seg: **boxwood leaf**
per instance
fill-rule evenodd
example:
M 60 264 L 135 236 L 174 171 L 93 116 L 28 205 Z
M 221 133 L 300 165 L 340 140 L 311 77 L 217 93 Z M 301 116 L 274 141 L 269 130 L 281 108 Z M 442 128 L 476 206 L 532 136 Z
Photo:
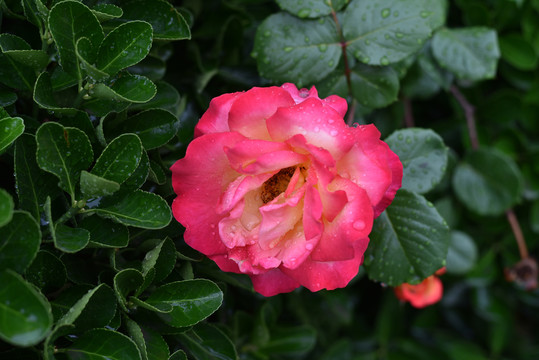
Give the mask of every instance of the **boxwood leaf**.
M 322 16 L 331 14 L 333 10 L 334 11 L 338 11 L 347 4 L 350 0 L 344 0 L 322 1 L 311 0 L 300 2 L 293 0 L 276 0 L 280 8 L 287 11 L 296 16 L 300 18 L 317 18 Z
M 97 98 L 135 103 L 145 103 L 152 99 L 155 95 L 157 90 L 155 84 L 146 77 L 138 75 L 133 75 L 123 74 L 115 79 L 108 85 L 101 83 L 96 84 L 92 89 L 90 93 L 93 96 Z
M 121 17 L 123 14 L 123 10 L 119 7 L 115 5 L 111 4 L 102 3 L 95 5 L 92 9 L 92 11 L 101 22 Z
M 316 331 L 313 327 L 306 325 L 301 326 L 291 327 L 283 327 L 272 329 L 270 340 L 261 347 L 261 351 L 265 353 L 274 355 L 278 354 L 298 357 L 305 354 L 311 350 L 316 343 Z
M 150 269 L 155 269 L 155 274 L 152 281 L 158 282 L 164 280 L 172 271 L 176 262 L 176 249 L 173 242 L 168 237 L 158 243 L 154 248 L 147 253 L 142 263 L 142 272 L 145 277 Z
M 172 353 L 168 359 L 169 360 L 187 360 L 187 357 L 184 351 L 182 350 L 178 350 L 173 353 L 173 355 Z
M 132 268 L 128 268 L 120 271 L 114 277 L 113 284 L 116 295 L 120 304 L 124 309 L 127 313 L 127 302 L 126 297 L 132 292 L 138 289 L 142 284 L 144 280 L 142 273 L 138 270 Z
M 145 183 L 149 173 L 149 159 L 147 154 L 144 149 L 142 153 L 141 159 L 137 168 L 125 182 L 122 186 L 124 189 L 135 190 L 141 187 Z
M 143 327 L 142 332 L 146 344 L 147 354 L 149 360 L 155 360 L 168 359 L 170 352 L 167 342 L 163 338 L 158 332 L 150 328 Z
M 80 178 L 80 174 L 81 170 L 87 169 L 93 161 L 93 153 L 89 139 L 84 132 L 76 128 L 66 127 L 54 122 L 46 122 L 36 131 L 37 148 L 36 159 L 40 168 L 57 176 L 60 180 L 60 187 L 70 194 L 73 201 L 75 200 L 75 188 Z
M 125 132 L 131 132 L 137 134 L 146 150 L 157 148 L 165 144 L 175 136 L 180 126 L 180 122 L 178 118 L 168 111 L 161 109 L 151 109 L 149 110 L 143 111 L 131 117 L 126 121 L 122 131 Z
M 124 13 L 121 19 L 136 20 L 140 20 L 148 22 L 152 26 L 155 40 L 175 40 L 190 39 L 191 35 L 189 27 L 183 16 L 176 10 L 172 4 L 167 1 L 159 0 L 137 0 L 129 2 L 122 6 Z
M 422 194 L 428 192 L 441 181 L 447 167 L 448 155 L 448 149 L 440 136 L 430 129 L 421 129 L 416 128 L 399 130 L 390 135 L 386 140 L 391 149 L 398 155 L 403 165 L 404 172 L 403 175 L 402 188 Z
M 17 101 L 18 97 L 16 93 L 8 90 L 0 89 L 0 107 L 6 107 L 13 104 Z
M 44 69 L 48 65 L 50 60 L 48 55 L 45 51 L 39 50 L 35 50 L 31 49 L 29 50 L 12 50 L 4 51 L 4 55 L 5 54 L 15 61 L 31 68 L 36 71 L 40 71 Z
M 442 29 L 436 32 L 432 41 L 432 48 L 433 54 L 440 65 L 454 73 L 458 78 L 467 80 L 476 81 L 494 78 L 496 72 L 497 64 L 500 53 L 498 46 L 497 35 L 496 31 L 492 29 L 480 27 L 470 27 L 461 29 Z
M 17 272 L 22 273 L 31 263 L 38 252 L 41 241 L 41 233 L 38 222 L 28 213 L 24 211 L 14 211 L 11 218 L 11 221 L 1 228 L 2 234 L 0 238 L 0 270 L 11 269 Z
M 66 269 L 61 260 L 49 251 L 40 250 L 37 254 L 30 266 L 26 269 L 25 276 L 28 281 L 40 288 L 43 293 L 46 293 L 60 289 L 66 283 Z
M 482 215 L 499 215 L 504 213 L 508 209 L 520 201 L 523 191 L 523 181 L 522 176 L 517 166 L 512 159 L 495 149 L 481 148 L 479 150 L 469 153 L 460 164 L 458 164 L 453 175 L 453 188 L 459 200 L 463 203 L 471 210 Z
M 130 106 L 130 110 L 143 110 L 159 108 L 167 110 L 174 114 L 179 105 L 181 100 L 180 95 L 176 89 L 176 88 L 166 82 L 162 81 L 155 82 L 156 88 L 156 94 L 152 99 L 145 103 L 135 103 Z
M 104 35 L 103 30 L 97 18 L 87 6 L 80 2 L 76 1 L 66 0 L 55 4 L 50 11 L 48 21 L 50 31 L 57 47 L 61 65 L 65 71 L 78 79 L 82 79 L 82 74 L 76 52 L 75 46 L 79 38 L 86 37 L 94 46 L 98 46 L 103 41 Z
M 271 15 L 260 25 L 256 33 L 253 56 L 256 56 L 260 75 L 279 82 L 292 81 L 301 87 L 306 84 L 311 84 L 324 78 L 336 68 L 342 53 L 339 37 L 334 23 L 330 17 L 324 17 L 317 20 L 302 20 L 284 12 Z
M 33 99 L 39 106 L 48 110 L 72 116 L 76 114 L 77 110 L 74 108 L 66 108 L 58 104 L 53 88 L 51 80 L 51 75 L 47 72 L 42 72 L 38 77 L 35 83 L 33 91 Z
M 102 200 L 100 205 L 96 208 L 90 209 L 103 217 L 110 218 L 125 225 L 150 229 L 159 229 L 168 225 L 171 219 L 171 210 L 165 200 L 158 195 L 140 190 L 121 196 L 115 196 Z
M 476 244 L 468 234 L 460 231 L 452 231 L 448 251 L 446 268 L 448 273 L 455 274 L 465 274 L 473 268 L 477 260 L 478 252 Z
M 81 173 L 80 182 L 80 188 L 82 193 L 87 199 L 100 197 L 102 196 L 111 195 L 120 189 L 120 184 L 114 181 L 109 180 L 104 178 L 87 172 L 84 169 Z
M 430 275 L 445 265 L 449 239 L 449 230 L 444 220 L 438 213 L 432 204 L 420 195 L 404 190 L 399 190 L 392 204 L 375 220 L 369 246 L 365 254 L 365 264 L 369 277 L 373 280 L 384 282 L 390 286 L 395 286 L 404 282 L 416 283 Z
M 143 150 L 141 141 L 137 135 L 128 133 L 119 136 L 110 142 L 97 160 L 91 172 L 93 174 L 120 184 L 130 177 L 137 168 L 141 159 Z
M 97 50 L 98 48 L 94 46 L 88 38 L 84 37 L 80 37 L 77 41 L 75 45 L 75 52 L 77 57 L 80 61 L 82 67 L 88 76 L 94 81 L 102 81 L 108 78 L 110 75 L 96 68 L 93 64 L 97 55 Z
M 0 308 L 0 339 L 13 345 L 23 347 L 35 345 L 42 341 L 50 330 L 52 323 L 52 317 L 50 305 L 43 295 L 36 290 L 32 285 L 28 283 L 19 275 L 9 270 L 4 270 L 0 272 L 0 302 L 2 305 Z
M 42 19 L 36 5 L 36 1 L 34 0 L 22 0 L 21 2 L 23 9 L 24 14 L 28 20 L 29 21 L 33 24 L 37 26 L 41 29 L 42 23 Z
M 47 196 L 53 196 L 60 191 L 57 187 L 57 181 L 54 176 L 41 170 L 36 161 L 36 153 L 37 147 L 34 135 L 24 134 L 17 139 L 15 146 L 15 153 L 14 157 L 16 186 L 20 209 L 28 211 L 36 220 L 41 218 L 41 212 Z
M 22 119 L 18 117 L 12 118 L 8 117 L 0 120 L 0 154 L 9 146 L 23 133 L 25 128 L 24 123 Z
M 145 76 L 149 78 L 150 80 L 155 81 L 161 80 L 164 76 L 166 71 L 166 62 L 159 58 L 154 56 L 148 56 L 140 62 L 132 66 L 127 69 L 130 74 L 135 74 Z
M 166 183 L 166 176 L 161 166 L 156 162 L 152 160 L 150 162 L 150 171 L 149 176 L 150 180 L 158 184 L 158 185 L 162 185 Z
M 1 227 L 7 224 L 11 221 L 13 215 L 14 205 L 13 199 L 9 193 L 3 189 L 0 188 L 0 227 Z
M 81 228 L 72 228 L 62 224 L 56 224 L 53 239 L 56 248 L 64 252 L 70 253 L 74 253 L 79 251 L 83 249 L 88 245 L 90 238 L 90 234 L 88 230 Z
M 129 336 L 133 340 L 137 347 L 140 352 L 142 360 L 148 360 L 148 357 L 146 345 L 142 331 L 141 327 L 134 321 L 127 317 L 125 324 Z
M 195 358 L 199 360 L 208 360 L 217 358 L 225 360 L 234 360 L 238 359 L 238 355 L 232 341 L 223 332 L 213 325 L 203 323 L 198 325 L 194 328 L 186 332 L 179 335 L 180 338 L 187 351 Z
M 399 61 L 411 55 L 420 49 L 425 41 L 430 37 L 433 29 L 433 20 L 439 17 L 444 10 L 439 1 L 411 0 L 404 1 L 398 0 L 393 0 L 381 2 L 374 2 L 355 0 L 349 4 L 344 13 L 343 20 L 343 34 L 349 49 L 357 59 L 367 64 L 385 66 Z
M 118 332 L 106 329 L 92 329 L 82 335 L 70 346 L 66 349 L 60 349 L 61 352 L 65 352 L 69 359 L 88 360 L 120 360 L 127 359 L 134 360 L 141 359 L 141 355 L 135 343 L 128 337 Z
M 89 246 L 93 247 L 114 248 L 118 248 L 127 247 L 129 240 L 129 234 L 128 230 L 124 225 L 96 216 L 91 216 L 83 218 L 79 223 L 79 226 L 89 231 L 90 233 L 90 242 Z
M 113 30 L 104 38 L 99 49 L 96 64 L 97 68 L 111 75 L 115 74 L 121 70 L 137 63 L 143 59 L 148 54 L 152 44 L 152 28 L 149 23 L 142 21 L 133 21 L 122 24 Z
M 170 325 L 177 327 L 191 326 L 205 319 L 217 310 L 221 305 L 223 298 L 223 294 L 217 285 L 210 281 L 205 279 L 195 279 L 168 283 L 156 289 L 145 302 L 152 306 L 167 305 L 172 306 L 172 311 L 168 313 L 158 313 L 159 316 Z
M 78 333 L 93 328 L 106 326 L 114 316 L 116 311 L 116 298 L 113 290 L 107 284 L 101 284 L 90 290 L 77 301 L 64 316 L 58 320 L 56 327 L 74 324 Z
M 2 50 L 0 53 L 0 82 L 10 87 L 21 90 L 32 90 L 36 77 L 35 72 L 31 67 L 16 61 L 4 52 L 11 50 L 29 50 L 31 49 L 27 42 L 20 37 L 10 34 L 5 33 L 0 35 L 0 49 Z

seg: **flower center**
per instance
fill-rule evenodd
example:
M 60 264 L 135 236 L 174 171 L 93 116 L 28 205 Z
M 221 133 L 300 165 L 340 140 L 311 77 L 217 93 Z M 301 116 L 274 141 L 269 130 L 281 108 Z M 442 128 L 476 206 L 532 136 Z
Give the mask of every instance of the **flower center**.
M 285 192 L 292 177 L 295 171 L 295 167 L 288 167 L 281 170 L 269 179 L 262 185 L 261 196 L 263 203 L 265 204 L 276 198 L 281 193 Z

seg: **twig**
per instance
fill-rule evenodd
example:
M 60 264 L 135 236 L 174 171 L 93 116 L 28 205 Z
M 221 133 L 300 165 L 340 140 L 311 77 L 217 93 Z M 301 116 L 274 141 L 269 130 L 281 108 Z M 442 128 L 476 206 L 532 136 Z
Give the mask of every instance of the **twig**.
M 526 243 L 520 226 L 517 218 L 512 209 L 506 210 L 506 216 L 510 224 L 516 240 L 519 250 L 521 259 L 526 259 L 529 255 Z
M 404 116 L 405 126 L 409 128 L 414 127 L 415 127 L 415 121 L 413 116 L 412 105 L 410 100 L 408 97 L 404 97 L 406 98 L 403 98 L 404 110 Z
M 449 88 L 451 92 L 458 102 L 464 111 L 465 116 L 468 128 L 469 135 L 472 149 L 476 150 L 479 148 L 479 144 L 476 127 L 475 116 L 475 110 L 474 106 L 469 103 L 465 97 L 460 91 L 457 86 L 453 85 Z

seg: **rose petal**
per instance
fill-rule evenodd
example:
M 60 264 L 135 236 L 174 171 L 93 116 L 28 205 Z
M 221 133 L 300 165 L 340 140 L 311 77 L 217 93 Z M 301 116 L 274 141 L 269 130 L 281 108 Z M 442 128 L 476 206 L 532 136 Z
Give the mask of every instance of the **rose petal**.
M 400 188 L 402 184 L 403 170 L 403 166 L 400 160 L 396 154 L 390 150 L 388 145 L 385 143 L 382 145 L 387 148 L 387 162 L 391 171 L 391 183 L 379 203 L 375 206 L 374 211 L 374 218 L 378 217 L 391 203 L 395 197 L 396 193 Z
M 259 88 L 255 87 L 239 96 L 230 108 L 228 123 L 230 127 L 231 131 L 236 131 L 249 138 L 264 140 L 270 140 L 266 125 L 266 119 L 273 115 L 278 108 L 291 106 L 295 104 L 289 93 L 278 87 L 273 87 Z
M 294 84 L 288 83 L 284 83 L 281 87 L 285 90 L 290 93 L 296 104 L 300 103 L 309 98 L 318 98 L 318 92 L 314 86 L 309 90 L 304 88 L 299 90 L 297 88 Z M 324 103 L 331 107 L 339 113 L 343 119 L 347 111 L 347 102 L 344 98 L 334 95 L 332 95 L 324 99 L 322 99 Z
M 435 276 L 429 276 L 420 283 L 415 285 L 405 283 L 394 288 L 395 293 L 398 298 L 405 301 L 409 301 L 415 308 L 422 308 L 435 303 L 441 300 L 443 293 L 443 285 L 440 279 Z
M 254 290 L 262 295 L 267 297 L 277 295 L 277 294 L 290 292 L 300 286 L 298 282 L 284 274 L 284 273 L 277 269 L 275 269 L 259 275 L 251 275 Z
M 234 101 L 243 93 L 239 92 L 234 93 L 224 94 L 215 98 L 211 101 L 208 109 L 201 118 L 195 128 L 194 135 L 195 138 L 205 134 L 231 131 L 228 124 L 229 111 Z

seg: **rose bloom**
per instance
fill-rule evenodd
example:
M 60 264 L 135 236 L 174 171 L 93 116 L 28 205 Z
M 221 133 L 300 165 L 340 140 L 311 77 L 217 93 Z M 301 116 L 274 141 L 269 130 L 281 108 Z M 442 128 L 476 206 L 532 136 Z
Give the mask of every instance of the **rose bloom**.
M 417 308 L 422 308 L 434 304 L 441 300 L 443 293 L 443 286 L 441 280 L 435 275 L 441 275 L 445 273 L 445 266 L 432 275 L 423 280 L 421 283 L 415 285 L 406 283 L 400 285 L 394 288 L 394 292 L 399 299 L 403 301 L 409 301 L 411 305 Z
M 224 271 L 249 274 L 255 290 L 265 296 L 291 291 L 301 285 L 313 291 L 344 287 L 356 275 L 369 241 L 373 221 L 391 202 L 401 185 L 402 165 L 398 158 L 380 138 L 380 132 L 372 125 L 347 127 L 343 119 L 347 110 L 347 101 L 335 95 L 320 100 L 316 88 L 298 90 L 293 84 L 285 84 L 280 87 L 253 88 L 245 92 L 225 94 L 213 99 L 195 129 L 195 138 L 188 146 L 185 157 L 172 166 L 172 183 L 177 196 L 172 205 L 173 215 L 186 229 L 184 237 L 187 244 L 209 257 Z

